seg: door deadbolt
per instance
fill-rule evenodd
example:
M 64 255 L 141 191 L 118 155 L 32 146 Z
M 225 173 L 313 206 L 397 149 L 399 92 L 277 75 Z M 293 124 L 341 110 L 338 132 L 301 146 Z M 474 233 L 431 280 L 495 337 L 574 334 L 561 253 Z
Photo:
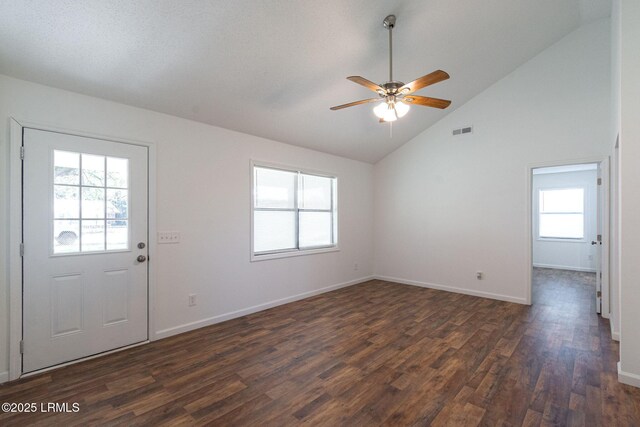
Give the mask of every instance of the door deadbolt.
M 144 249 L 146 245 L 145 244 L 144 242 L 139 242 L 141 243 L 138 243 L 137 247 L 140 249 Z

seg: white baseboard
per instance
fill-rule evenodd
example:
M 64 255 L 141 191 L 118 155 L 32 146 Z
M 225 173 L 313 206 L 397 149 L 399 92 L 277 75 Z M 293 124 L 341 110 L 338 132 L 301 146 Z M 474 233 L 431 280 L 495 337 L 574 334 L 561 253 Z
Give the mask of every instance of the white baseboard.
M 522 298 L 499 294 L 449 286 L 404 279 L 401 278 L 375 275 L 374 278 L 380 280 L 428 288 L 463 294 L 481 297 L 522 304 L 527 304 L 526 299 Z
M 215 316 L 173 327 L 157 331 L 153 339 L 160 339 L 208 326 L 271 308 L 317 295 L 372 280 L 374 276 L 367 276 L 350 281 L 337 284 L 307 292 L 261 304 L 246 308 Z
M 578 267 L 561 265 L 547 264 L 533 263 L 533 267 L 544 268 L 564 270 L 584 272 L 591 272 L 595 274 L 596 270 L 592 268 Z
M 618 373 L 618 379 L 621 383 L 640 388 L 640 375 L 630 373 L 622 371 L 620 361 L 617 365 Z
M 9 379 L 9 372 L 7 371 L 3 371 L 5 372 L 0 372 L 0 384 L 1 384 L 8 381 Z

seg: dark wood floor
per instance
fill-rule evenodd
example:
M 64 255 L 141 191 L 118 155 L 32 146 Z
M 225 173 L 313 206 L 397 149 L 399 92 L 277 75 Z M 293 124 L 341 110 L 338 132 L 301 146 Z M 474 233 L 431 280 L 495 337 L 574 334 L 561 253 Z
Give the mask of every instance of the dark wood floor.
M 640 426 L 640 390 L 617 383 L 618 344 L 611 341 L 608 322 L 592 311 L 594 286 L 589 275 L 536 270 L 535 303 L 532 307 L 378 281 L 361 284 L 47 373 L 0 387 L 0 402 L 79 402 L 80 413 L 46 414 L 0 414 L 0 425 L 52 424 L 61 425 L 121 424 L 126 425 L 330 425 L 485 425 L 489 426 L 538 425 Z

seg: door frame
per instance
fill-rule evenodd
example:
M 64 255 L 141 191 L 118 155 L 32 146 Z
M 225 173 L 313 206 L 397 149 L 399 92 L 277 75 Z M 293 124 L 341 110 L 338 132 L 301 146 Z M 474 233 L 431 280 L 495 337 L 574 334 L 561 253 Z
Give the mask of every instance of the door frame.
M 156 221 L 156 143 L 129 139 L 110 135 L 97 134 L 81 130 L 62 128 L 46 124 L 25 121 L 10 117 L 9 154 L 9 246 L 8 253 L 9 293 L 8 297 L 9 329 L 9 382 L 22 377 L 22 355 L 20 351 L 20 343 L 23 338 L 23 294 L 23 259 L 19 249 L 23 239 L 23 178 L 23 166 L 20 153 L 23 142 L 23 128 L 29 128 L 140 146 L 148 148 L 148 260 L 148 323 L 148 342 L 156 340 L 155 327 L 155 318 L 156 274 L 155 261 L 157 244 Z M 29 376 L 64 365 L 62 364 L 27 374 Z M 75 363 L 95 357 L 95 355 L 70 362 Z M 118 351 L 139 345 L 138 343 L 115 350 Z
M 599 164 L 601 168 L 602 182 L 602 199 L 603 203 L 602 210 L 603 214 L 602 223 L 602 258 L 601 262 L 602 282 L 601 316 L 608 319 L 610 315 L 610 205 L 610 156 L 604 156 L 579 159 L 552 161 L 529 164 L 527 168 L 526 214 L 527 238 L 527 244 L 526 248 L 528 263 L 528 270 L 526 276 L 527 291 L 526 296 L 526 304 L 532 305 L 533 258 L 533 179 L 533 169 L 545 167 L 562 166 L 595 163 Z

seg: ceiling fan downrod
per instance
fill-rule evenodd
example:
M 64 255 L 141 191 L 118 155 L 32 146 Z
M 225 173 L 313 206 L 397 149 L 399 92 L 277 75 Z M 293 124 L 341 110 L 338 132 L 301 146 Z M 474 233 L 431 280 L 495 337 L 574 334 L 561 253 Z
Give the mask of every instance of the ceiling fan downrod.
M 395 15 L 388 15 L 383 21 L 383 26 L 389 30 L 389 82 L 393 82 L 393 70 L 392 49 L 392 31 L 395 26 L 396 20 Z

